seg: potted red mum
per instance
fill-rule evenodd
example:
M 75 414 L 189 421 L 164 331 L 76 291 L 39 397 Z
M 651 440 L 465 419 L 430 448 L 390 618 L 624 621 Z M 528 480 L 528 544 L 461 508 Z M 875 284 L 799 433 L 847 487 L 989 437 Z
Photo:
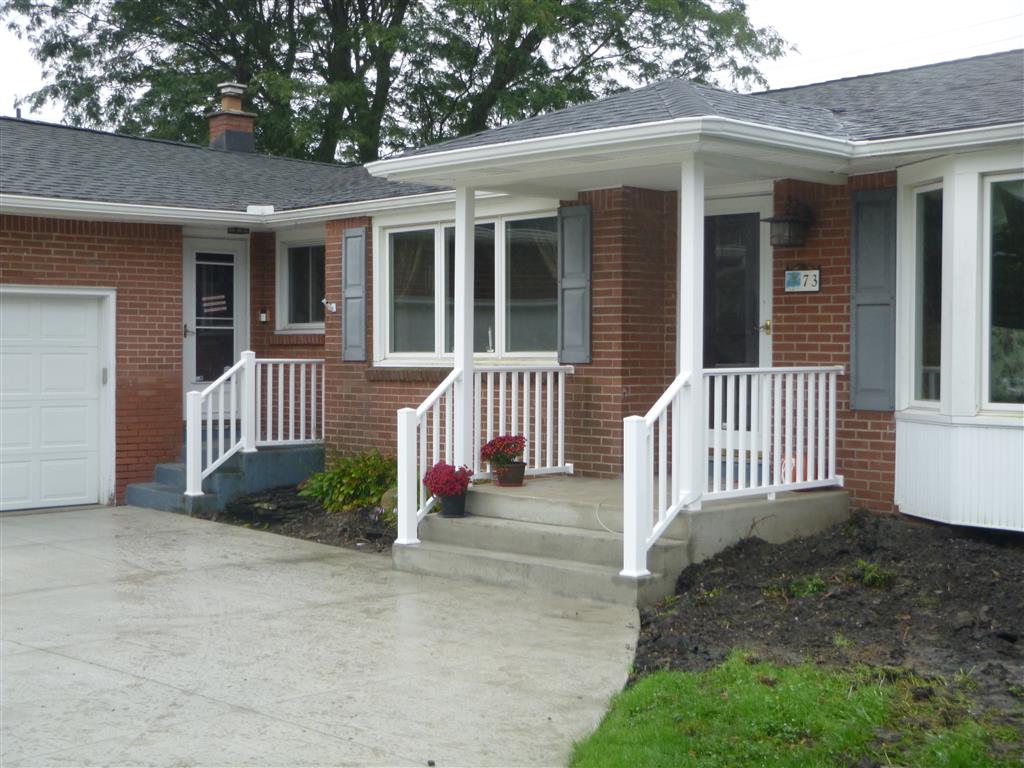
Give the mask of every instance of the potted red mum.
M 441 500 L 441 517 L 462 517 L 466 515 L 465 509 L 466 493 L 472 477 L 472 470 L 466 466 L 457 467 L 442 461 L 437 463 L 427 471 L 423 479 L 424 484 L 430 493 Z
M 502 435 L 491 440 L 482 448 L 481 455 L 482 460 L 489 463 L 497 484 L 501 486 L 522 486 L 526 467 L 526 463 L 520 460 L 525 450 L 525 437 L 521 435 Z

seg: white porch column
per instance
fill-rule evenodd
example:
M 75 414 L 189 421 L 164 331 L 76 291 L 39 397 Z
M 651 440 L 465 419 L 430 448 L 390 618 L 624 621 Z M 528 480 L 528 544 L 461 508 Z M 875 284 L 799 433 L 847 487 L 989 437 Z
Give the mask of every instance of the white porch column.
M 457 187 L 455 194 L 454 323 L 454 368 L 461 369 L 462 374 L 455 384 L 454 445 L 453 458 L 456 466 L 463 465 L 473 466 L 473 408 L 474 402 L 473 381 L 474 257 L 475 225 L 475 201 L 474 190 L 469 187 Z
M 687 487 L 682 490 L 695 500 L 687 508 L 700 510 L 700 499 L 706 487 L 707 459 L 705 448 L 706 418 L 704 407 L 703 351 L 704 293 L 704 174 L 703 157 L 689 153 L 681 162 L 679 202 L 679 246 L 677 272 L 677 373 L 691 371 L 682 456 L 686 468 L 682 476 Z

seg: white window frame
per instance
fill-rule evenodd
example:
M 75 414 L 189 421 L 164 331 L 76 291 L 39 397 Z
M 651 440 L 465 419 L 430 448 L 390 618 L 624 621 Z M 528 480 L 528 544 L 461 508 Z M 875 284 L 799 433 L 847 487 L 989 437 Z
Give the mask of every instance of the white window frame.
M 325 334 L 325 322 L 301 323 L 291 323 L 288 318 L 290 302 L 289 297 L 290 286 L 289 249 L 316 246 L 325 247 L 325 271 L 326 269 L 326 256 L 325 239 L 322 234 L 311 234 L 304 236 L 293 236 L 288 239 L 277 241 L 275 290 L 275 333 L 284 335 L 309 334 Z
M 444 248 L 444 230 L 455 225 L 449 209 L 444 216 L 426 220 L 374 221 L 374 327 L 381 331 L 374 334 L 374 364 L 380 367 L 451 367 L 454 355 L 444 352 L 444 295 L 446 272 Z M 395 233 L 434 230 L 435 258 L 435 343 L 433 352 L 391 352 L 391 272 L 390 235 Z M 546 205 L 507 212 L 483 211 L 475 220 L 475 225 L 493 224 L 495 228 L 495 352 L 478 352 L 473 356 L 483 364 L 508 363 L 531 364 L 550 364 L 557 361 L 557 350 L 509 353 L 505 351 L 505 292 L 507 288 L 505 274 L 507 262 L 505 224 L 513 221 L 540 218 L 557 218 L 558 208 Z
M 982 179 L 983 186 L 982 201 L 982 236 L 981 265 L 982 270 L 981 293 L 981 402 L 983 411 L 1024 414 L 1024 404 L 996 402 L 990 400 L 990 383 L 991 309 L 991 290 L 992 268 L 991 250 L 992 240 L 991 220 L 992 186 L 996 182 L 1024 180 L 1024 175 L 1019 171 L 985 174 Z
M 940 397 L 935 400 L 917 399 L 918 351 L 917 347 L 918 337 L 918 244 L 917 240 L 918 226 L 918 200 L 920 195 L 937 190 L 943 191 L 943 226 L 944 232 L 947 212 L 947 193 L 941 180 L 914 186 L 910 191 L 911 204 L 908 212 L 911 219 L 911 246 L 909 256 L 912 263 L 910 271 L 912 281 L 909 289 L 910 343 L 910 384 L 909 395 L 911 407 L 925 411 L 939 412 L 945 388 L 947 362 L 946 357 L 946 336 L 948 332 L 944 307 L 940 307 L 940 332 L 941 336 L 940 363 Z M 945 286 L 947 279 L 947 239 L 944 233 L 942 239 L 943 297 L 946 291 Z M 945 304 L 944 298 L 939 302 Z

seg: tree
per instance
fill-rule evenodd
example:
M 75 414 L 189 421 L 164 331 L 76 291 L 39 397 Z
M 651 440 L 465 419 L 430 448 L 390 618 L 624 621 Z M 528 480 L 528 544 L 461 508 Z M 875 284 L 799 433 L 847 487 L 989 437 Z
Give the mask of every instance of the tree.
M 258 113 L 256 146 L 267 153 L 315 159 L 367 162 L 407 146 L 427 144 L 577 103 L 632 85 L 672 76 L 744 86 L 764 82 L 756 66 L 760 60 L 781 56 L 785 43 L 773 29 L 752 26 L 743 0 L 223 0 L 0 0 L 0 15 L 16 33 L 27 36 L 49 79 L 46 85 L 27 99 L 33 107 L 53 98 L 63 101 L 71 124 L 107 127 L 134 134 L 201 142 L 215 84 L 228 79 L 248 83 L 251 108 Z

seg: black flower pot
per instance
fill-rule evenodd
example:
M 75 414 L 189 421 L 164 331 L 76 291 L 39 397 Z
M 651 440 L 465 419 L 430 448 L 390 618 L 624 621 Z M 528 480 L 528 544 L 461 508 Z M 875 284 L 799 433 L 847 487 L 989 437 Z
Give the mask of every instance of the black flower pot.
M 455 496 L 440 496 L 441 508 L 440 515 L 447 518 L 466 517 L 465 507 L 466 501 L 466 494 L 462 494 Z
M 502 466 L 495 466 L 493 472 L 497 485 L 505 487 L 519 487 L 523 485 L 526 467 L 526 463 L 522 461 L 518 461 Z

